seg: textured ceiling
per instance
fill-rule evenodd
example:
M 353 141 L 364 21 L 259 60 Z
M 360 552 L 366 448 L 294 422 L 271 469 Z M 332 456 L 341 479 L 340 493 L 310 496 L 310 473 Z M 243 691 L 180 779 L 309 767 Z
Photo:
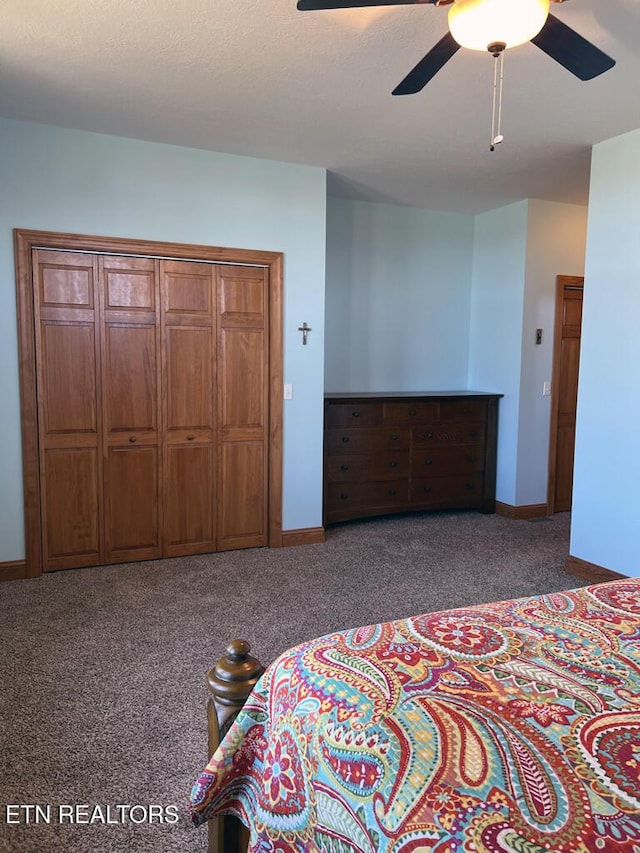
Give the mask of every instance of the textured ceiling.
M 582 83 L 530 43 L 507 53 L 505 61 L 504 143 L 489 153 L 493 59 L 487 54 L 461 50 L 420 94 L 393 98 L 390 91 L 447 30 L 447 10 L 426 5 L 299 13 L 293 0 L 4 0 L 0 5 L 0 114 L 7 117 L 244 155 L 320 166 L 329 170 L 329 189 L 333 195 L 473 213 L 526 197 L 581 203 L 587 200 L 591 144 L 640 126 L 640 0 L 574 0 L 554 7 L 552 12 L 617 60 L 617 67 L 591 82 Z

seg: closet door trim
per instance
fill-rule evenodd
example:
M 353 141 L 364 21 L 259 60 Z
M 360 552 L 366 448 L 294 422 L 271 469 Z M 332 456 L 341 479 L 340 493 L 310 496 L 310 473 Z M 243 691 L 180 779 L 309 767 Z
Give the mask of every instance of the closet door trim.
M 38 577 L 42 571 L 41 512 L 37 393 L 34 289 L 33 285 L 32 249 L 38 248 L 159 258 L 194 260 L 212 263 L 260 266 L 267 269 L 269 284 L 269 417 L 268 440 L 269 475 L 268 496 L 268 546 L 282 547 L 283 406 L 282 402 L 283 372 L 283 253 L 274 252 L 117 238 L 19 229 L 14 229 L 14 246 L 16 274 L 19 358 L 25 523 L 26 577 Z

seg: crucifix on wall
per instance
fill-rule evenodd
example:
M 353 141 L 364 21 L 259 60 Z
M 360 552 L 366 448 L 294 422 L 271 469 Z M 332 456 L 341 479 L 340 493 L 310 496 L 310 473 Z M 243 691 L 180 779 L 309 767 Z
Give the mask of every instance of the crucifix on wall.
M 309 332 L 313 330 L 308 326 L 306 322 L 303 322 L 302 326 L 298 327 L 298 331 L 302 331 L 302 341 L 303 345 L 307 345 L 307 337 Z

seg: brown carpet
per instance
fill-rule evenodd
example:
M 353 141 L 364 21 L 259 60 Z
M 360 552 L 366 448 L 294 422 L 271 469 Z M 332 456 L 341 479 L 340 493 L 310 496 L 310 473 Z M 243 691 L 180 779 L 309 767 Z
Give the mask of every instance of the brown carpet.
M 0 851 L 14 853 L 112 853 L 192 853 L 205 851 L 205 831 L 193 829 L 184 816 L 190 785 L 205 762 L 206 739 L 204 675 L 233 636 L 248 638 L 264 663 L 292 644 L 330 631 L 435 610 L 575 587 L 581 583 L 563 572 L 569 537 L 569 518 L 565 513 L 534 524 L 472 513 L 442 513 L 354 523 L 331 528 L 324 544 L 277 550 L 263 549 L 53 573 L 38 579 L 0 584 Z M 59 805 L 178 805 L 181 819 L 175 824 L 58 825 L 54 820 Z M 6 804 L 52 805 L 52 823 L 6 825 Z

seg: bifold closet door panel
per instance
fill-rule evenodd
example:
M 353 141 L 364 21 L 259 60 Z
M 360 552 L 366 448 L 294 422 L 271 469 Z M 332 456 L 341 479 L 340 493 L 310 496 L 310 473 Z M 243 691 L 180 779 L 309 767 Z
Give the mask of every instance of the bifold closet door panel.
M 159 558 L 266 545 L 268 532 L 269 372 L 269 284 L 267 268 L 98 253 L 33 249 L 41 527 L 45 570 Z
M 266 526 L 264 493 L 266 488 L 263 442 L 242 442 L 225 442 L 221 449 L 221 478 L 225 484 L 225 495 L 219 506 L 220 529 L 219 550 L 227 550 L 266 545 Z
M 108 563 L 161 557 L 162 498 L 161 493 L 160 350 L 158 261 L 148 258 L 101 256 L 99 260 L 101 286 L 102 340 L 102 364 L 105 521 L 106 556 Z
M 269 332 L 268 325 L 268 281 L 265 269 L 234 266 L 219 266 L 217 270 L 217 309 L 218 421 L 219 425 L 218 516 L 218 551 L 267 545 L 268 427 Z
M 45 559 L 44 570 L 51 570 L 96 565 L 102 562 L 100 555 L 100 495 L 98 486 L 99 454 L 96 447 L 78 448 L 48 448 L 44 454 L 45 462 L 42 474 L 44 490 L 43 510 L 45 521 L 43 533 Z
M 111 446 L 108 451 L 105 479 L 106 488 L 108 560 L 112 563 L 151 559 L 161 556 L 158 511 L 158 446 L 138 446 L 134 448 L 117 446 Z
M 183 261 L 161 261 L 163 366 L 164 388 L 163 400 L 164 420 L 164 555 L 171 556 L 210 552 L 216 549 L 216 386 L 214 293 L 215 267 L 211 264 Z
M 102 450 L 100 443 L 101 399 L 99 371 L 100 356 L 97 317 L 97 259 L 87 254 L 37 249 L 33 251 L 34 294 L 41 510 L 41 526 L 44 570 L 94 565 L 103 562 L 104 552 L 101 518 L 102 494 Z

